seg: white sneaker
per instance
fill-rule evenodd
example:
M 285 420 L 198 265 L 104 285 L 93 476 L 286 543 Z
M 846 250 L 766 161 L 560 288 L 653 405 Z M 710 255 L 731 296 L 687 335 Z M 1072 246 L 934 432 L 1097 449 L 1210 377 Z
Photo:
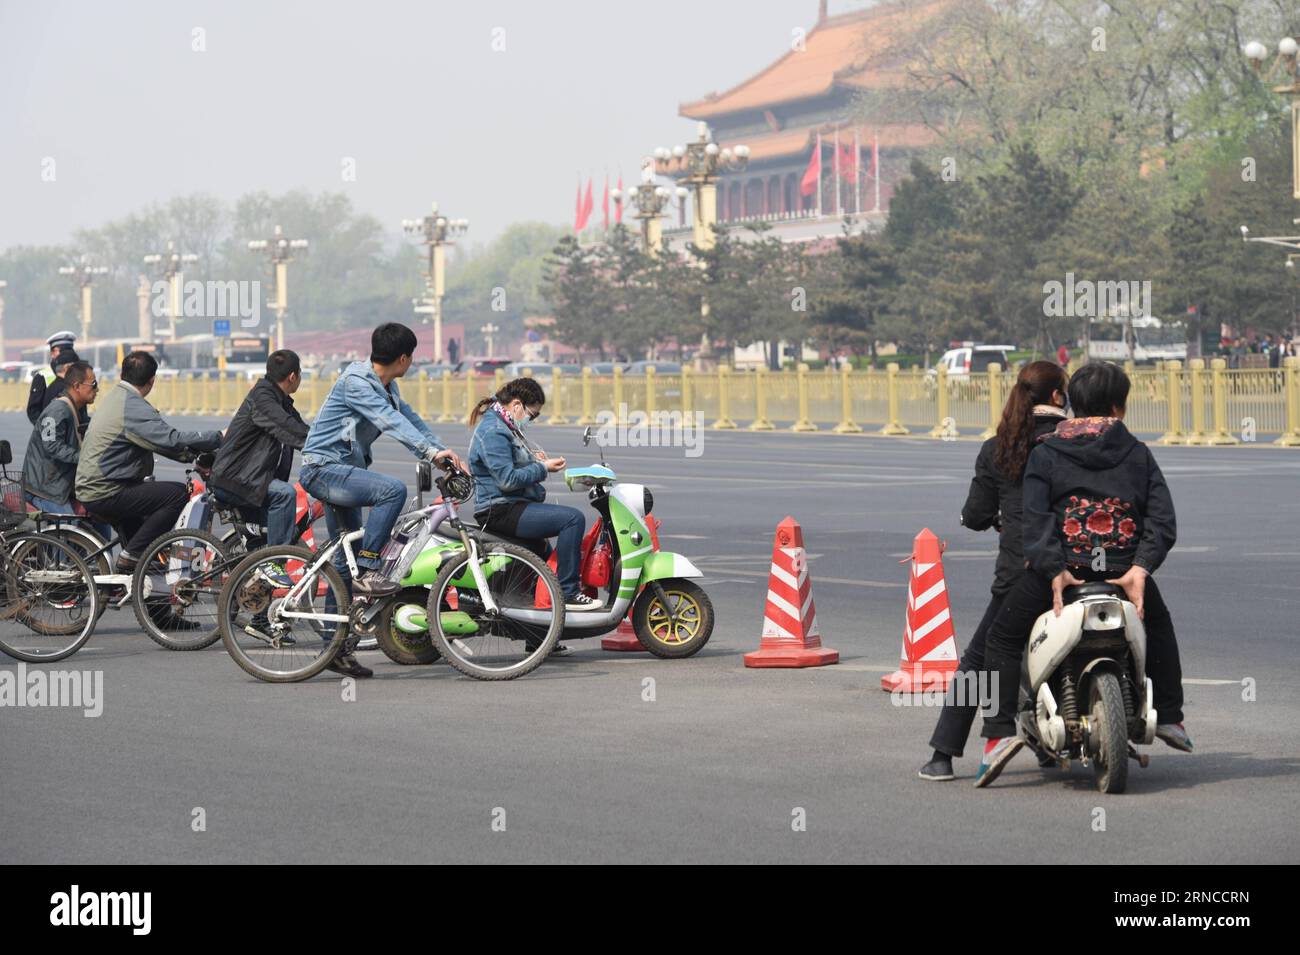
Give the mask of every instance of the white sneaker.
M 585 594 L 581 593 L 574 597 L 566 598 L 565 607 L 567 611 L 573 611 L 580 612 L 602 610 L 604 605 L 599 601 Z

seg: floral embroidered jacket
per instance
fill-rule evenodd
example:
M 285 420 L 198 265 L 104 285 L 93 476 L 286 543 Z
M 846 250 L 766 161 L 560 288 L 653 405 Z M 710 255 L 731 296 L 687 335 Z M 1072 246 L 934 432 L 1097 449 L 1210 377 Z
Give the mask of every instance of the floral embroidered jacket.
M 1028 461 L 1023 484 L 1023 548 L 1030 567 L 1048 578 L 1069 566 L 1086 566 L 1122 570 L 1135 563 L 1154 573 L 1176 542 L 1176 517 L 1168 486 L 1149 448 L 1133 436 L 1119 419 L 1093 417 L 1064 420 L 1055 431 L 1040 438 Z

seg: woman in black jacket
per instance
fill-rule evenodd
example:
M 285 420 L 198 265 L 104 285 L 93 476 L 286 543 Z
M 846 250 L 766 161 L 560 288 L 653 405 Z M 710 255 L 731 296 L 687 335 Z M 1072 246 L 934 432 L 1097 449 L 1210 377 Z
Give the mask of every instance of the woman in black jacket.
M 958 674 L 973 674 L 984 669 L 986 636 L 1002 602 L 1025 569 L 1022 542 L 1022 477 L 1031 448 L 1040 436 L 1051 433 L 1065 417 L 1067 377 L 1061 366 L 1049 361 L 1035 361 L 1023 367 L 1006 402 L 996 436 L 984 442 L 977 457 L 974 476 L 962 514 L 962 525 L 978 532 L 995 526 L 999 532 L 999 547 L 991 600 L 961 659 Z M 959 677 L 950 687 L 930 744 L 934 750 L 932 758 L 918 773 L 922 779 L 941 781 L 954 779 L 952 758 L 962 756 L 980 701 L 957 698 L 959 688 L 970 685 Z

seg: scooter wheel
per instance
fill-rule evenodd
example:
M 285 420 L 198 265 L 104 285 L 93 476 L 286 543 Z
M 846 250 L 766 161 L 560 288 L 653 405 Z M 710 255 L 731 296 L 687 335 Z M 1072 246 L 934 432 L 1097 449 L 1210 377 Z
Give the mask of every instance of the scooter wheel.
M 1095 741 L 1094 775 L 1098 791 L 1110 794 L 1124 793 L 1127 784 L 1128 754 L 1127 722 L 1119 679 L 1112 673 L 1100 672 L 1093 675 L 1090 691 L 1092 731 L 1100 735 Z
M 671 578 L 658 581 L 670 605 L 665 608 L 653 586 L 648 585 L 643 588 L 633 609 L 633 625 L 638 639 L 644 648 L 656 656 L 667 658 L 686 658 L 698 652 L 709 640 L 713 627 L 714 614 L 711 602 L 704 590 L 692 581 L 684 578 Z
M 390 660 L 403 665 L 422 665 L 435 663 L 441 656 L 427 629 L 419 633 L 409 633 L 398 626 L 399 611 L 404 607 L 416 606 L 420 615 L 425 615 L 429 591 L 423 587 L 407 587 L 390 599 L 377 618 L 375 635 L 379 648 Z

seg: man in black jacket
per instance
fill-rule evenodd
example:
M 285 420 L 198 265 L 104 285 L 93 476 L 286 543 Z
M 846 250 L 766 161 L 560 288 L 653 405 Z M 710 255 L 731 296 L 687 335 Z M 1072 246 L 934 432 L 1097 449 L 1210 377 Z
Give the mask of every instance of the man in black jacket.
M 69 343 L 56 348 L 51 359 L 52 380 L 47 381 L 43 375 L 38 375 L 34 378 L 28 401 L 27 414 L 30 421 L 35 424 L 49 404 L 67 391 L 66 375 L 69 368 L 80 359 Z M 89 415 L 84 405 L 78 412 L 79 434 L 84 437 L 89 421 Z
M 1029 569 L 1008 594 L 987 636 L 986 666 L 997 673 L 998 707 L 994 713 L 986 715 L 982 734 L 988 741 L 975 785 L 984 787 L 997 776 L 1024 742 L 1016 737 L 1015 716 L 1022 657 L 1033 622 L 1047 609 L 1062 610 L 1064 588 L 1090 580 L 1108 580 L 1120 586 L 1143 618 L 1147 635 L 1147 672 L 1156 688 L 1157 736 L 1175 748 L 1191 752 L 1192 744 L 1183 727 L 1181 669 L 1171 616 L 1152 577 L 1176 542 L 1176 518 L 1168 487 L 1150 449 L 1131 434 L 1122 422 L 1130 384 L 1120 366 L 1098 361 L 1078 370 L 1069 382 L 1069 401 L 1077 416 L 1042 438 L 1029 457 L 1023 481 L 1023 545 Z
M 303 448 L 309 428 L 296 410 L 291 395 L 297 391 L 302 381 L 299 356 L 290 350 L 272 352 L 267 361 L 267 374 L 254 385 L 236 413 L 214 462 L 211 480 L 217 499 L 228 505 L 255 508 L 265 510 L 269 545 L 286 544 L 292 540 L 296 511 L 296 489 L 288 483 L 294 451 Z

